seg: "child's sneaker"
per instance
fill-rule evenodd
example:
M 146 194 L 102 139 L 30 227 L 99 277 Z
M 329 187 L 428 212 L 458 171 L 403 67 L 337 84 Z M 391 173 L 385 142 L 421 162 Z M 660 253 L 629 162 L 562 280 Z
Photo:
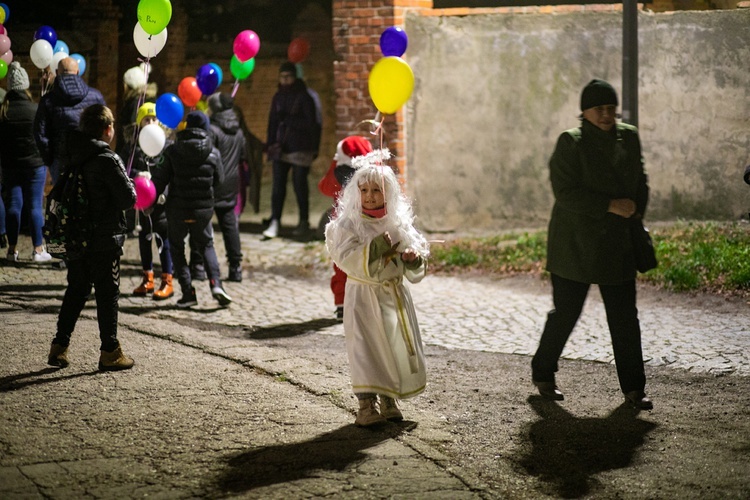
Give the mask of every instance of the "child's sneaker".
M 19 255 L 18 251 L 11 252 L 9 251 L 6 256 L 6 260 L 10 262 L 18 262 L 19 260 Z
M 231 297 L 227 294 L 223 288 L 219 286 L 214 286 L 211 290 L 213 296 L 219 303 L 223 307 L 229 305 L 232 301 Z
M 186 308 L 197 305 L 197 299 L 195 290 L 192 286 L 188 292 L 184 292 L 181 298 L 176 303 L 177 307 L 182 308 Z
M 51 260 L 52 256 L 47 252 L 43 250 L 41 251 L 43 252 L 36 252 L 34 249 L 32 252 L 31 258 L 33 262 L 41 263 L 42 262 L 47 262 Z

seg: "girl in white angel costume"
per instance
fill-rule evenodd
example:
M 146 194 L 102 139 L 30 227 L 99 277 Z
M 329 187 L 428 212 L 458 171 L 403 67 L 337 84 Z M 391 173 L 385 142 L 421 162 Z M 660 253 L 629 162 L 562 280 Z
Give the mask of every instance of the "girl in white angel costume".
M 346 287 L 343 320 L 353 390 L 360 403 L 355 423 L 364 426 L 404 419 L 395 401 L 419 395 L 426 387 L 426 375 L 422 343 L 411 296 L 403 278 L 415 284 L 425 276 L 429 244 L 414 227 L 412 207 L 404 195 L 393 170 L 383 163 L 391 156 L 386 148 L 351 160 L 355 171 L 339 199 L 334 219 L 326 227 L 326 246 L 333 260 L 348 276 Z

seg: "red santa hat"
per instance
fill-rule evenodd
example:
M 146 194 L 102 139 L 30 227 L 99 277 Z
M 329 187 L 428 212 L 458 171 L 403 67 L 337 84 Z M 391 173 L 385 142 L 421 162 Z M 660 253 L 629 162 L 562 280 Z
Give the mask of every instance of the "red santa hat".
M 349 136 L 338 143 L 336 155 L 334 159 L 339 165 L 352 165 L 352 158 L 365 155 L 373 150 L 371 143 L 365 138 L 361 136 Z

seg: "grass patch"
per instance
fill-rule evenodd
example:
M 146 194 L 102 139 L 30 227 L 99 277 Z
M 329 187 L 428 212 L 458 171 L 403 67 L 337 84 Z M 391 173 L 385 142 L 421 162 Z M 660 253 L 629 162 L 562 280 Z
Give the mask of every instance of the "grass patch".
M 696 291 L 727 295 L 750 296 L 750 226 L 744 222 L 679 222 L 650 228 L 660 266 L 645 274 L 639 274 L 638 279 L 668 290 L 680 292 Z M 546 256 L 546 230 L 537 232 L 511 233 L 486 238 L 459 238 L 432 245 L 432 255 L 430 261 L 431 272 L 439 274 L 455 274 L 459 272 L 477 272 L 486 274 L 509 275 L 526 274 L 543 275 Z

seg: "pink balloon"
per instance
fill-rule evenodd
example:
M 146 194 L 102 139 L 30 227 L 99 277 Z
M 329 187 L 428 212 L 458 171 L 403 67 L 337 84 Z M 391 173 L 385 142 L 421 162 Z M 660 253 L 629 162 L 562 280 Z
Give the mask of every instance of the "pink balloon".
M 138 176 L 133 179 L 136 193 L 135 209 L 142 210 L 149 208 L 153 204 L 156 199 L 156 189 L 151 180 L 145 177 Z
M 11 41 L 8 36 L 4 34 L 0 34 L 0 54 L 3 54 L 10 50 L 11 46 Z
M 257 34 L 251 30 L 244 30 L 238 34 L 235 38 L 233 46 L 233 51 L 237 58 L 241 62 L 245 62 L 253 58 L 258 52 L 260 48 L 260 40 Z
M 0 60 L 6 61 L 5 62 L 9 65 L 13 60 L 13 54 L 12 50 L 9 50 L 1 55 L 0 56 Z
M 2 34 L 8 36 L 9 36 L 6 28 L 5 28 L 3 24 L 0 24 L 0 34 Z

